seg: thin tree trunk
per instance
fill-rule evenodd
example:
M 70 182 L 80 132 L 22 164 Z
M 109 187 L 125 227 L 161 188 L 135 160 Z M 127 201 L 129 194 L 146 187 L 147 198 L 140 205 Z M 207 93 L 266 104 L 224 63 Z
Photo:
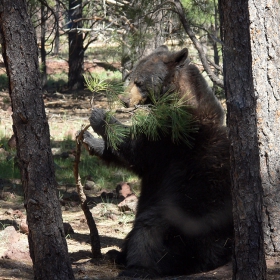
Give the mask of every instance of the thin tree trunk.
M 59 2 L 60 1 L 56 0 L 55 11 L 55 31 L 54 48 L 54 55 L 58 55 L 59 53 L 60 42 L 59 37 L 59 25 L 60 11 L 60 7 Z
M 41 77 L 43 89 L 46 85 L 47 81 L 46 62 L 46 52 L 45 43 L 46 25 L 46 8 L 41 2 L 41 46 L 40 50 L 41 56 Z
M 10 91 L 13 113 L 13 127 L 17 145 L 17 154 L 21 171 L 21 177 L 24 193 L 24 204 L 26 209 L 29 232 L 28 238 L 31 258 L 33 262 L 34 279 L 54 280 L 59 279 L 70 280 L 74 278 L 67 250 L 60 206 L 56 193 L 56 186 L 53 159 L 50 147 L 50 135 L 43 102 L 38 57 L 38 52 L 34 30 L 27 12 L 25 0 L 2 0 L 0 4 L 0 25 L 2 40 L 2 51 L 9 79 Z
M 71 24 L 71 29 L 68 34 L 69 54 L 69 58 L 68 62 L 69 64 L 68 83 L 69 88 L 84 88 L 83 70 L 84 72 L 84 58 L 83 37 L 83 33 L 76 29 L 78 28 L 82 28 L 82 20 L 80 20 L 82 17 L 82 0 L 69 0 L 69 14 L 71 21 L 70 26 Z

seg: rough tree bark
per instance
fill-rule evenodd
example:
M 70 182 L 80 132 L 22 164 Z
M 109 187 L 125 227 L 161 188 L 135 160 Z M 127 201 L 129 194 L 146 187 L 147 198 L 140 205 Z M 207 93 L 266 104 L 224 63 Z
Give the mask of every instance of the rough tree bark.
M 29 232 L 28 238 L 31 258 L 33 262 L 34 279 L 47 280 L 61 279 L 70 280 L 74 278 L 67 250 L 60 206 L 56 193 L 56 186 L 53 159 L 50 147 L 50 135 L 44 107 L 38 59 L 38 52 L 34 30 L 27 12 L 25 0 L 1 0 L 0 5 L 0 27 L 2 51 L 9 79 L 9 87 L 13 113 L 13 128 L 17 144 L 17 154 L 21 171 L 21 177 L 24 194 L 24 204 L 26 209 Z
M 220 6 L 224 47 L 224 60 L 225 92 L 226 92 L 231 145 L 230 149 L 232 173 L 232 184 L 235 230 L 235 244 L 233 264 L 234 279 L 266 279 L 265 254 L 279 256 L 280 248 L 280 229 L 279 225 L 280 213 L 280 178 L 279 174 L 280 162 L 279 154 L 280 150 L 280 117 L 279 76 L 280 54 L 279 43 L 280 39 L 279 28 L 274 28 L 279 26 L 279 5 L 277 0 L 252 0 L 248 1 L 236 0 L 220 0 Z
M 84 72 L 84 58 L 83 37 L 83 33 L 77 28 L 82 28 L 82 0 L 70 0 L 69 5 L 70 29 L 68 35 L 69 53 L 69 57 L 68 61 L 69 65 L 68 82 L 68 86 L 71 88 L 79 89 L 84 87 L 83 70 Z

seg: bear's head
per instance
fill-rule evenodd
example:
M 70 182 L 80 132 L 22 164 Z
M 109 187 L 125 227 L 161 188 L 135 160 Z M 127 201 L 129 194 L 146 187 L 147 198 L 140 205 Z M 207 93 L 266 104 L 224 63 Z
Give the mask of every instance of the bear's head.
M 150 94 L 152 93 L 157 97 L 166 93 L 171 94 L 176 92 L 180 98 L 183 98 L 186 104 L 190 106 L 192 113 L 202 122 L 219 124 L 223 124 L 224 120 L 224 111 L 219 102 L 208 85 L 204 78 L 195 65 L 191 64 L 188 58 L 188 50 L 185 48 L 176 52 L 170 52 L 166 46 L 161 46 L 148 56 L 139 61 L 131 73 L 128 86 L 126 90 L 126 94 L 121 98 L 128 107 L 132 107 L 139 104 L 146 104 L 150 103 Z

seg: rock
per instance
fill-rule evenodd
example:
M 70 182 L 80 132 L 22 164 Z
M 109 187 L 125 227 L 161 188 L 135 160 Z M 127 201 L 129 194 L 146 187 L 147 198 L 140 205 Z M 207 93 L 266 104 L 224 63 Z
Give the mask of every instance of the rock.
M 135 194 L 130 194 L 132 195 L 127 196 L 123 201 L 118 204 L 119 210 L 123 212 L 128 211 L 133 211 L 135 213 L 137 209 L 138 199 Z
M 93 181 L 87 180 L 84 187 L 85 190 L 94 190 L 96 187 L 96 185 Z
M 13 200 L 15 198 L 15 194 L 14 194 L 10 192 L 1 192 L 0 194 L 0 198 L 6 201 L 11 200 Z
M 25 235 L 23 235 L 16 231 L 14 227 L 12 226 L 7 226 L 1 233 L 0 239 L 2 240 L 1 244 L 2 248 L 7 248 L 3 252 L 0 257 L 14 260 L 27 262 L 31 262 L 31 260 L 29 252 L 28 241 Z
M 19 210 L 14 210 L 13 209 L 12 214 L 14 217 L 15 218 L 25 218 L 25 215 Z
M 131 189 L 130 183 L 126 182 L 121 182 L 116 186 L 116 190 L 117 198 L 126 198 L 128 196 L 133 194 L 132 190 Z
M 24 234 L 28 234 L 29 233 L 29 229 L 27 224 L 26 221 L 27 220 L 21 220 L 19 224 L 19 228 L 20 232 Z

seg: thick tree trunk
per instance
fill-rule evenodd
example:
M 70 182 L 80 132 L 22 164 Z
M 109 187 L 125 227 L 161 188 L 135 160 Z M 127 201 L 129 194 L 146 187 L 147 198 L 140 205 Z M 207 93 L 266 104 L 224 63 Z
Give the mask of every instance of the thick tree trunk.
M 56 185 L 53 160 L 50 147 L 50 139 L 49 128 L 46 117 L 44 107 L 38 60 L 38 52 L 34 30 L 27 12 L 25 0 L 2 0 L 0 4 L 0 26 L 2 41 L 2 51 L 9 79 L 10 91 L 13 113 L 13 127 L 17 143 L 17 152 L 21 172 L 21 176 L 24 193 L 24 204 L 26 209 L 29 232 L 28 237 L 31 257 L 33 262 L 34 274 L 34 279 L 63 279 L 68 280 L 74 278 L 68 255 L 60 206 L 56 193 Z
M 266 279 L 266 270 L 264 253 L 278 255 L 280 251 L 280 229 L 279 225 L 280 213 L 280 161 L 279 157 L 280 149 L 279 141 L 280 137 L 279 88 L 279 78 L 280 52 L 278 43 L 280 39 L 279 28 L 274 28 L 279 26 L 279 6 L 277 1 L 271 0 L 238 1 L 220 0 L 221 18 L 223 28 L 225 89 L 227 98 L 228 112 L 228 124 L 230 129 L 231 149 L 232 185 L 235 229 L 234 272 L 234 279 Z
M 70 25 L 70 30 L 68 34 L 69 54 L 69 59 L 68 61 L 69 65 L 68 82 L 68 86 L 75 89 L 84 87 L 83 70 L 84 72 L 84 58 L 83 37 L 83 33 L 77 29 L 82 27 L 82 0 L 69 0 L 69 14 L 71 22 Z
M 276 0 L 255 0 L 249 1 L 250 19 L 250 28 L 251 42 L 253 71 L 255 94 L 257 98 L 257 119 L 260 167 L 260 171 L 264 195 L 263 210 L 263 224 L 265 251 L 267 255 L 280 256 L 280 156 L 280 80 L 280 44 L 280 32 L 279 28 L 280 24 L 280 17 L 279 2 Z
M 258 141 L 257 114 L 257 98 L 254 86 L 254 82 L 250 40 L 250 32 L 249 27 L 250 23 L 248 5 L 248 1 L 238 0 L 233 1 L 225 0 L 221 0 L 221 6 L 223 30 L 224 48 L 224 65 L 225 91 L 227 100 L 229 135 L 231 143 L 230 149 L 231 161 L 231 174 L 233 205 L 233 212 L 235 231 L 235 245 L 233 259 L 233 279 L 242 279 L 246 280 L 255 279 L 261 280 L 266 278 L 266 272 L 265 257 L 263 245 L 262 216 L 262 188 L 260 174 L 260 163 Z

